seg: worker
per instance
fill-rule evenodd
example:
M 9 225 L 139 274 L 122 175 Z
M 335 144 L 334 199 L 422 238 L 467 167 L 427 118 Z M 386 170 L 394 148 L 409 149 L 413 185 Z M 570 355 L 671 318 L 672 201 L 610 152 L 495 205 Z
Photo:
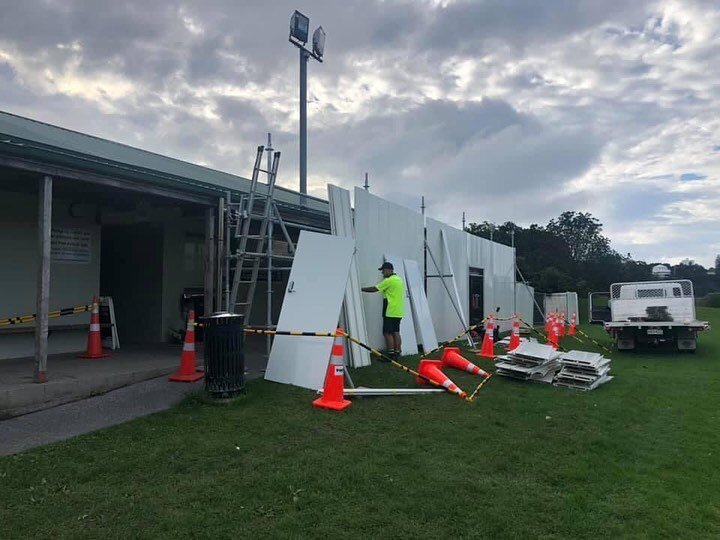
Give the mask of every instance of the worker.
M 400 355 L 401 349 L 400 322 L 404 314 L 404 305 L 405 289 L 403 281 L 398 275 L 394 273 L 394 266 L 389 262 L 384 262 L 378 270 L 382 272 L 383 278 L 377 285 L 368 287 L 363 287 L 362 291 L 368 293 L 382 292 L 384 298 L 382 315 L 383 317 L 383 333 L 386 344 L 387 354 L 392 358 L 396 358 Z

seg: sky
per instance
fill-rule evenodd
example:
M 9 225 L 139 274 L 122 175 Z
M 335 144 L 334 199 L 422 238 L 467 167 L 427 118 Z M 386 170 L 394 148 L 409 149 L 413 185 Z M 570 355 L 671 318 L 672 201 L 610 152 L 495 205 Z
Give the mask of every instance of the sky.
M 600 220 L 616 251 L 645 261 L 677 263 L 686 257 L 711 267 L 720 247 L 720 3 L 714 0 L 474 0 L 350 0 L 293 2 L 241 0 L 166 1 L 128 0 L 0 0 L 0 109 L 237 174 L 250 176 L 255 149 L 272 131 L 274 147 L 282 152 L 278 184 L 298 189 L 298 50 L 287 41 L 290 14 L 297 8 L 311 18 L 311 30 L 321 24 L 327 33 L 325 60 L 308 65 L 308 192 L 326 199 L 327 182 L 350 188 L 361 185 L 368 171 L 371 192 L 417 210 L 424 195 L 429 215 L 459 227 L 463 210 L 469 222 L 544 223 L 566 210 L 590 212 Z

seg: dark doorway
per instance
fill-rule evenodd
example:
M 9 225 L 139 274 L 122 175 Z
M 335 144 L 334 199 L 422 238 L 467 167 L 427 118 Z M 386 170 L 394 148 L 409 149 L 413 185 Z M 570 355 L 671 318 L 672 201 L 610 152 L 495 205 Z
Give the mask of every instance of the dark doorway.
M 150 343 L 163 341 L 162 307 L 163 263 L 163 231 L 161 226 L 148 223 L 140 224 L 103 226 L 101 244 L 101 266 L 100 287 L 102 296 L 112 296 L 114 304 L 120 343 Z
M 469 287 L 470 325 L 480 324 L 485 317 L 484 310 L 484 273 L 482 269 L 469 267 Z

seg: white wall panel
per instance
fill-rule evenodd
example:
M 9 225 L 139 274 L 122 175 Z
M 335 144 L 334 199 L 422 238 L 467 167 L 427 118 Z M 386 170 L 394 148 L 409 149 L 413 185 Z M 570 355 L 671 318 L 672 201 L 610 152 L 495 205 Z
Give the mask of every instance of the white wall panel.
M 534 310 L 534 288 L 530 286 L 526 286 L 523 282 L 518 282 L 516 291 L 517 295 L 517 312 L 520 314 L 521 318 L 529 324 L 533 324 Z
M 309 232 L 302 230 L 300 234 L 278 323 L 278 331 L 318 332 L 329 333 L 334 332 L 337 326 L 348 279 L 350 266 L 354 249 L 353 239 Z M 264 379 L 312 389 L 322 388 L 334 339 L 327 337 L 277 335 L 274 340 Z
M 356 258 L 353 257 L 343 305 L 344 315 L 347 327 L 346 331 L 354 337 L 364 343 L 368 342 L 367 328 L 362 297 L 358 275 Z M 330 209 L 331 227 L 333 235 L 351 238 L 355 239 L 355 233 L 349 191 L 328 183 L 328 197 Z M 348 346 L 345 351 L 347 364 L 356 368 L 370 365 L 370 356 L 367 350 L 352 342 L 348 342 Z
M 423 251 L 423 223 L 421 214 L 396 204 L 391 203 L 371 194 L 364 189 L 356 188 L 354 193 L 355 207 L 356 258 L 359 278 L 361 287 L 374 285 L 382 279 L 378 269 L 382 263 L 384 254 L 389 253 L 402 259 L 411 259 L 422 261 Z M 363 297 L 369 342 L 374 348 L 384 347 L 384 340 L 382 334 L 382 297 L 380 293 L 369 294 L 365 293 Z
M 569 321 L 573 313 L 576 313 L 578 317 L 578 322 L 580 322 L 580 314 L 578 311 L 578 297 L 576 292 L 564 292 L 560 293 L 547 294 L 545 297 L 544 306 L 545 312 L 556 312 L 565 313 L 568 321 Z
M 495 307 L 500 306 L 499 318 L 507 318 L 512 316 L 514 311 L 515 303 L 514 262 L 514 250 L 507 246 L 495 243 L 492 245 L 493 255 L 493 281 L 495 292 Z M 509 331 L 512 325 L 512 321 L 505 321 L 500 324 L 501 331 Z
M 449 274 L 448 258 L 451 259 L 460 301 L 460 309 L 467 324 L 469 313 L 469 278 L 466 239 L 466 233 L 460 230 L 433 219 L 427 218 L 427 233 L 428 245 L 442 272 L 437 271 L 428 253 L 427 269 L 429 275 Z M 452 294 L 452 301 L 440 278 L 428 278 L 428 300 L 438 340 L 443 341 L 453 338 L 463 331 L 463 324 L 460 320 L 453 306 L 454 294 L 451 278 L 445 278 L 446 283 Z M 449 253 L 445 252 L 440 233 L 441 229 L 445 236 Z
M 395 272 L 401 279 L 405 285 L 404 300 L 404 316 L 401 321 L 400 327 L 401 345 L 401 355 L 412 355 L 418 353 L 418 342 L 409 291 L 404 270 L 403 259 L 392 254 L 385 254 L 384 259 L 392 264 Z
M 501 307 L 497 317 L 503 318 L 512 317 L 513 311 L 515 290 L 514 281 L 514 267 L 515 261 L 513 248 L 465 233 L 467 241 L 467 256 L 469 266 L 480 268 L 484 270 L 484 300 L 485 314 L 495 313 L 497 307 Z M 509 331 L 512 324 L 510 320 L 500 324 L 501 331 Z
M 428 352 L 437 348 L 438 342 L 427 297 L 424 289 L 423 274 L 417 261 L 408 259 L 404 259 L 404 263 L 406 283 L 412 306 L 414 320 L 416 328 L 416 334 L 424 352 Z

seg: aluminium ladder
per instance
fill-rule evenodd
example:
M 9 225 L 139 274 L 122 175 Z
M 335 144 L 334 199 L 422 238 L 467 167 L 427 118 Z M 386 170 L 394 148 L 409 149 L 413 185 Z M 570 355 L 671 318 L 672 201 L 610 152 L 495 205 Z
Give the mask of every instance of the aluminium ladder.
M 265 146 L 259 146 L 253 170 L 250 189 L 248 194 L 241 196 L 239 203 L 228 202 L 227 209 L 228 230 L 233 230 L 234 234 L 227 240 L 229 244 L 234 236 L 236 247 L 235 251 L 229 258 L 225 279 L 227 284 L 232 283 L 227 300 L 227 310 L 244 316 L 245 323 L 249 323 L 261 261 L 266 258 L 269 264 L 272 258 L 289 260 L 293 257 L 272 254 L 272 244 L 268 234 L 272 229 L 271 223 L 279 219 L 284 234 L 286 232 L 273 198 L 280 156 L 280 152 L 274 152 L 269 170 L 260 169 Z M 258 191 L 260 171 L 268 174 L 268 181 L 265 193 Z M 247 285 L 243 301 L 238 301 L 241 285 Z M 273 272 L 270 263 L 266 271 Z M 294 246 L 290 243 L 290 248 L 294 253 Z M 229 262 L 235 262 L 231 269 Z M 252 226 L 259 222 L 257 228 Z

